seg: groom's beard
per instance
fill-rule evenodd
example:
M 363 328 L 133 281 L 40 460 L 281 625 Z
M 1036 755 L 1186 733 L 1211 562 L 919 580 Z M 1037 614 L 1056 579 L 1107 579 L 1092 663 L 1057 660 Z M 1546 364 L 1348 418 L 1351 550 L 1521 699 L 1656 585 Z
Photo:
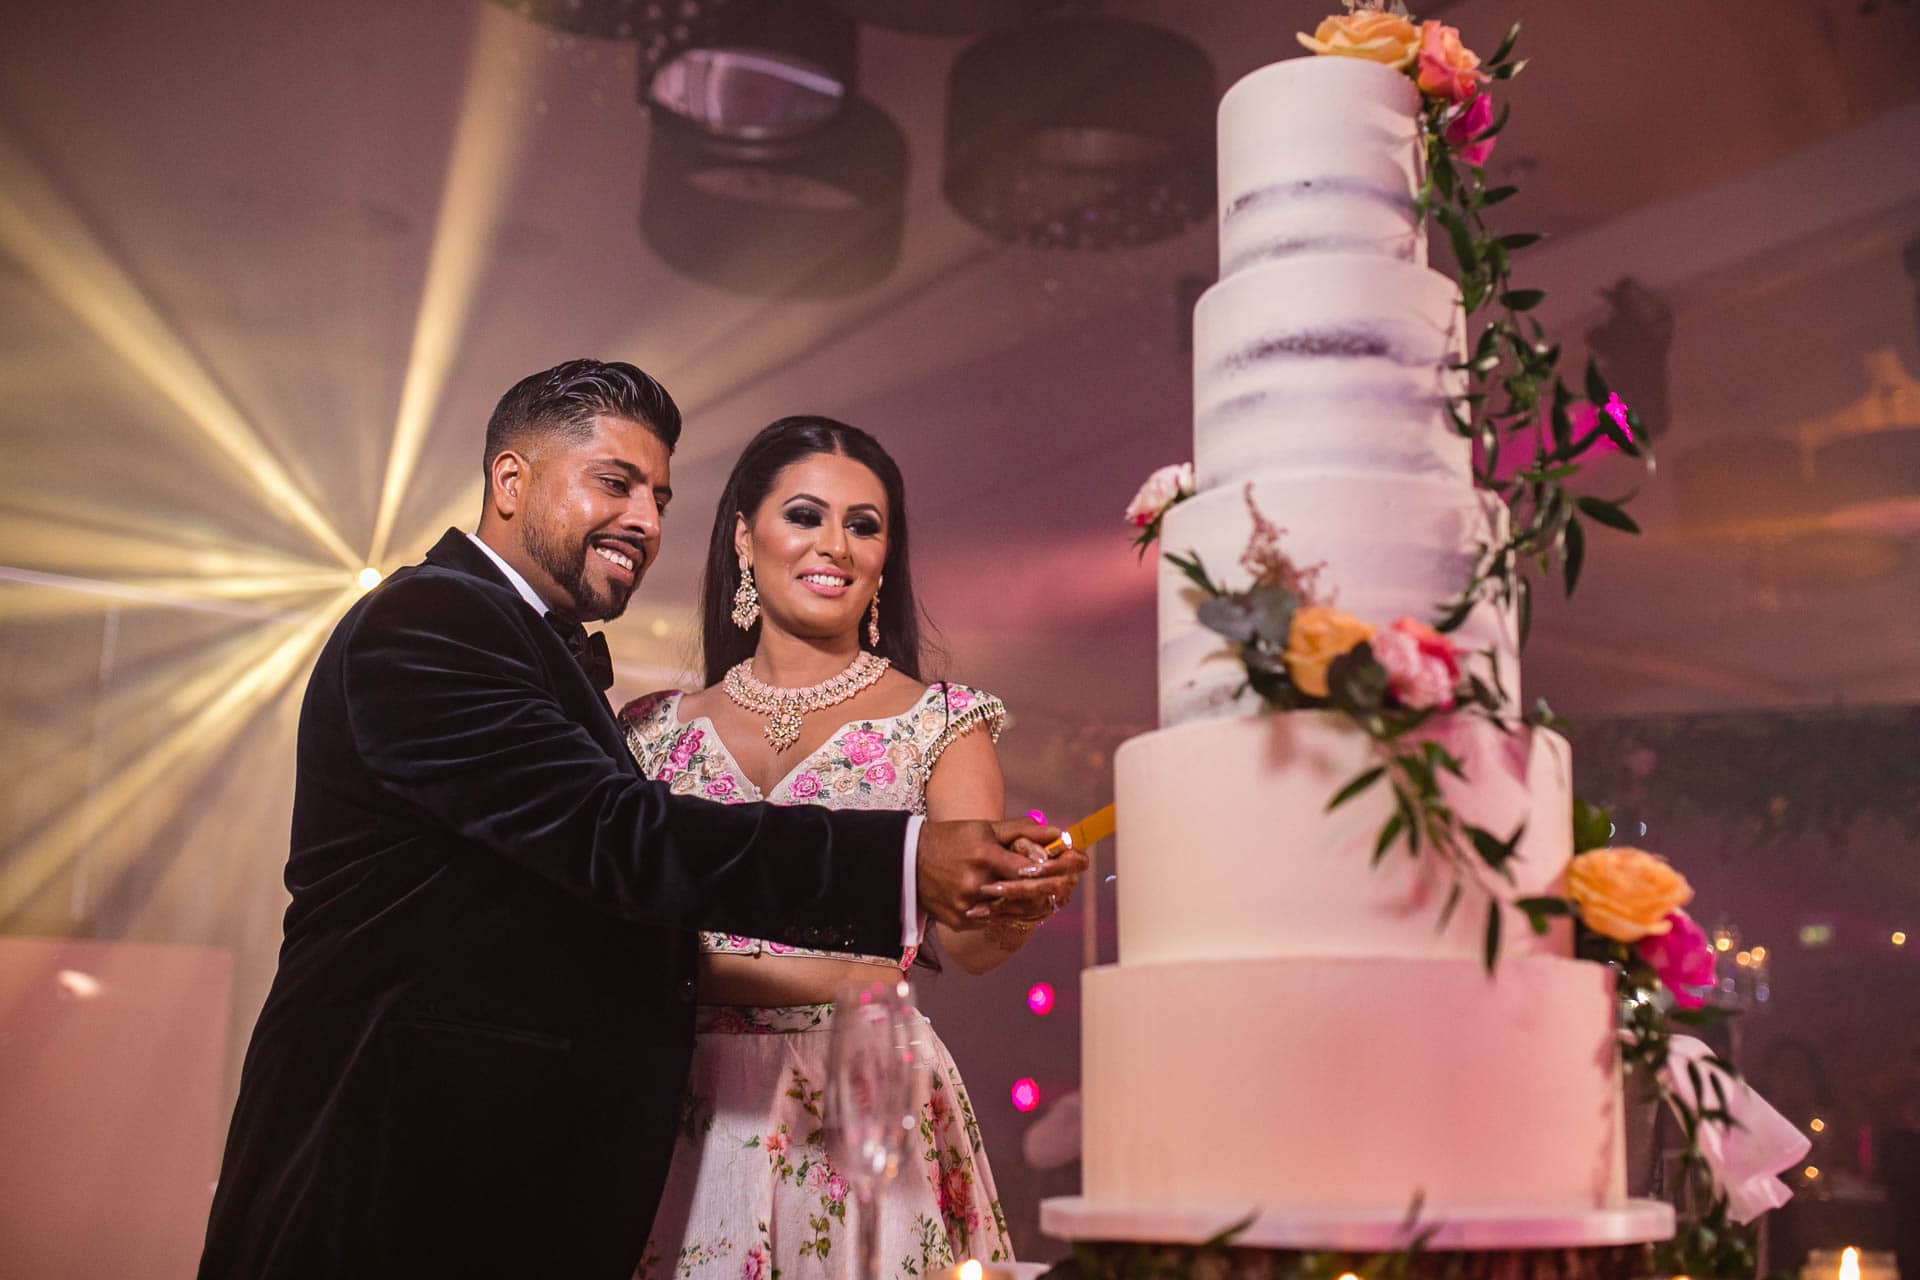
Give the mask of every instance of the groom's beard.
M 588 557 L 594 555 L 585 539 L 575 542 L 562 536 L 551 536 L 539 523 L 529 523 L 524 534 L 524 544 L 528 554 L 573 600 L 583 621 L 616 619 L 624 612 L 633 590 L 596 585 L 591 579 Z M 629 546 L 622 549 L 635 558 L 637 569 L 645 569 L 636 549 Z

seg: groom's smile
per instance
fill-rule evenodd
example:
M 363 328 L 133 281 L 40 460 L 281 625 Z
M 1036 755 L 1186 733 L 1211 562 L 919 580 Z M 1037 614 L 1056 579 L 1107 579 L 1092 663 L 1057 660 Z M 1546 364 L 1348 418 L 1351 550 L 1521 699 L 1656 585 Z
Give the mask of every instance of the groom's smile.
M 659 551 L 662 517 L 671 497 L 668 447 L 645 425 L 602 414 L 593 420 L 591 432 L 578 440 L 556 437 L 543 441 L 528 460 L 516 516 L 520 543 L 533 570 L 528 579 L 555 610 L 586 622 L 618 618 Z

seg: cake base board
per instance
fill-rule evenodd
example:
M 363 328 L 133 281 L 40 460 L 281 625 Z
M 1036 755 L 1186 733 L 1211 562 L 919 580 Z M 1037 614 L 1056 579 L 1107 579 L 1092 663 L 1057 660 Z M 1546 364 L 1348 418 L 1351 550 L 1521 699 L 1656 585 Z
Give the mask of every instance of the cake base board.
M 1670 1238 L 1676 1229 L 1673 1207 L 1658 1201 L 1638 1199 L 1603 1208 L 1548 1211 L 1533 1209 L 1493 1209 L 1422 1216 L 1410 1233 L 1406 1210 L 1331 1210 L 1321 1207 L 1259 1212 L 1229 1243 L 1234 1248 L 1344 1250 L 1388 1252 L 1406 1249 L 1414 1237 L 1430 1231 L 1424 1250 L 1469 1251 L 1582 1248 L 1643 1244 Z M 1041 1206 L 1041 1228 L 1047 1235 L 1072 1242 L 1107 1242 L 1197 1245 L 1210 1241 L 1249 1216 L 1252 1207 L 1214 1208 L 1151 1206 L 1097 1203 L 1080 1196 L 1046 1199 Z

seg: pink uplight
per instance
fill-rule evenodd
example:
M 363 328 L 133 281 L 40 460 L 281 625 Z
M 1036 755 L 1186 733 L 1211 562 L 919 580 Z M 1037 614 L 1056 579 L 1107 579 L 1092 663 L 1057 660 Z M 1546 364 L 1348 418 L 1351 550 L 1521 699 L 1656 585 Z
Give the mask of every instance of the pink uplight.
M 1051 985 L 1045 982 L 1038 982 L 1031 986 L 1027 994 L 1027 1006 L 1032 1013 L 1039 1016 L 1046 1016 L 1053 1010 L 1055 1002 L 1055 992 Z
M 1021 1078 L 1014 1083 L 1010 1091 L 1011 1101 L 1016 1110 L 1029 1113 L 1038 1107 L 1040 1100 L 1040 1088 L 1032 1078 Z

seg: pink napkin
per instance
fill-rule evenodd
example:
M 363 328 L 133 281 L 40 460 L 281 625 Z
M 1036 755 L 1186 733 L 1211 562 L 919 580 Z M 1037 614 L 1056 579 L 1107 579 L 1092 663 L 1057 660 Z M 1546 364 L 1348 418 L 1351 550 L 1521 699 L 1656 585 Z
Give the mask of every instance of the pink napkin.
M 1794 1193 L 1776 1175 L 1800 1162 L 1810 1150 L 1810 1139 L 1747 1084 L 1710 1064 L 1711 1050 L 1705 1043 L 1692 1037 L 1676 1036 L 1671 1039 L 1668 1062 L 1662 1073 L 1665 1084 L 1686 1106 L 1699 1106 L 1686 1065 L 1696 1063 L 1711 1104 L 1715 1100 L 1710 1080 L 1718 1077 L 1727 1112 L 1737 1121 L 1737 1127 L 1711 1122 L 1701 1125 L 1699 1139 L 1702 1152 L 1718 1184 L 1728 1197 L 1730 1216 L 1742 1225 L 1787 1202 Z

